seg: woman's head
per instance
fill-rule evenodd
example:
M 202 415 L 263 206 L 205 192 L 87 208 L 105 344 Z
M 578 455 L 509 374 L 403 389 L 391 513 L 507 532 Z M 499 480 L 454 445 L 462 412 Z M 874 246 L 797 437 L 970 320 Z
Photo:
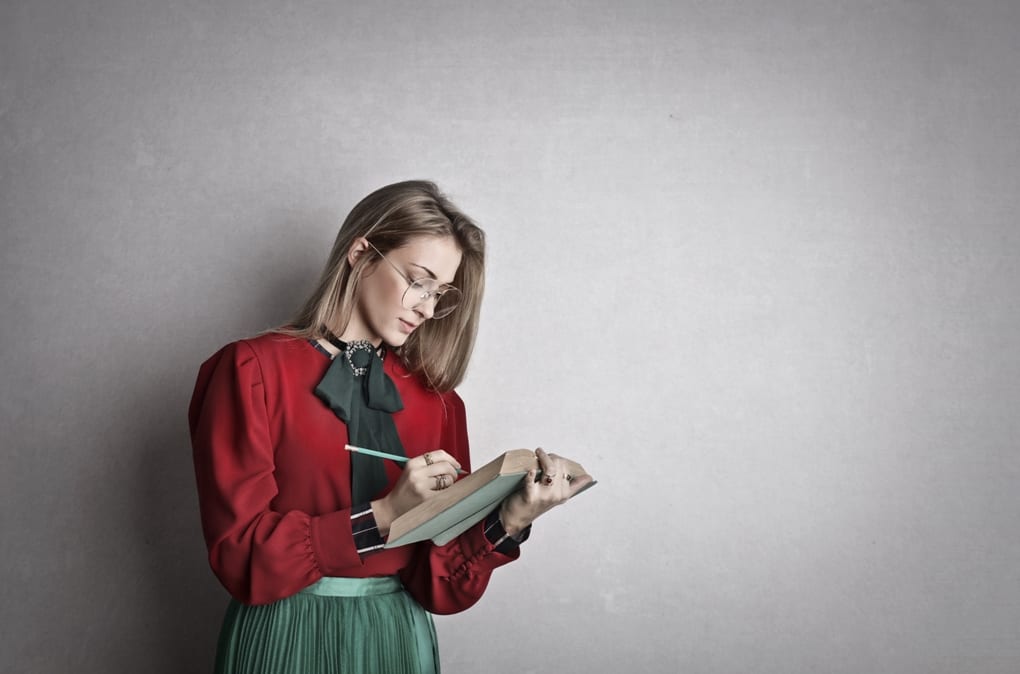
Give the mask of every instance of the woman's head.
M 408 181 L 386 186 L 368 195 L 354 207 L 342 225 L 318 285 L 286 332 L 312 338 L 322 337 L 325 329 L 341 336 L 349 327 L 361 336 L 378 337 L 394 348 L 409 368 L 437 390 L 450 390 L 462 380 L 474 344 L 484 283 L 484 233 L 429 181 Z M 433 309 L 442 309 L 447 300 L 410 301 L 407 280 L 422 280 L 427 289 L 443 290 L 439 286 L 447 283 L 460 291 L 456 310 L 441 319 L 432 319 Z

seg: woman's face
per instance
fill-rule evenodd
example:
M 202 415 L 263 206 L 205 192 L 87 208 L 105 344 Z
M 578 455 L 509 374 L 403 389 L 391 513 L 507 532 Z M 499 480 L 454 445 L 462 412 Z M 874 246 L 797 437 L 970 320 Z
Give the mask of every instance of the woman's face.
M 380 259 L 366 269 L 361 278 L 350 322 L 341 338 L 346 341 L 367 340 L 377 345 L 383 342 L 392 347 L 400 347 L 422 322 L 432 317 L 434 304 L 430 299 L 413 308 L 405 308 L 401 301 L 408 286 L 406 277 L 414 280 L 431 279 L 440 284 L 451 284 L 461 261 L 462 253 L 452 237 L 419 236 L 411 239 L 403 247 L 392 250 L 385 254 L 386 260 Z M 348 257 L 352 264 L 360 255 L 371 254 L 372 250 L 364 239 L 358 239 L 351 248 Z

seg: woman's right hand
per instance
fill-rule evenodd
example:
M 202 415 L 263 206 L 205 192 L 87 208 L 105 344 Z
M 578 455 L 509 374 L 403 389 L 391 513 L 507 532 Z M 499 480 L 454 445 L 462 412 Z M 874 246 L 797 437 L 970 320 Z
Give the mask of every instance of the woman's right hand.
M 385 537 L 389 532 L 390 524 L 400 515 L 454 483 L 461 465 L 453 456 L 441 449 L 426 453 L 408 460 L 401 475 L 393 489 L 383 498 L 372 501 L 371 506 L 381 535 Z

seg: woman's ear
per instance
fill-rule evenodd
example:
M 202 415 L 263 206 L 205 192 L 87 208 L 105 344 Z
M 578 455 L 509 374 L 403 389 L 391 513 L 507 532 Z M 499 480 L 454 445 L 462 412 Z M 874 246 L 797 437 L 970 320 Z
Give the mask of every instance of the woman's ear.
M 348 250 L 347 257 L 348 262 L 352 268 L 363 253 L 369 248 L 369 243 L 365 237 L 359 237 L 354 240 Z

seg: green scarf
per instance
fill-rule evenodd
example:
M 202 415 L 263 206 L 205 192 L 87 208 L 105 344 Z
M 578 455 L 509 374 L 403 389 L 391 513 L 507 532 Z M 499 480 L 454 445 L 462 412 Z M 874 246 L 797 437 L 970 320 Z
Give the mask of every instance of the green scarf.
M 390 414 L 403 409 L 403 405 L 395 385 L 384 371 L 383 360 L 370 342 L 358 341 L 347 344 L 330 334 L 328 340 L 340 350 L 315 390 L 315 394 L 326 403 L 338 418 L 347 424 L 349 444 L 402 456 L 406 455 Z M 367 503 L 381 491 L 388 483 L 382 459 L 358 453 L 350 452 L 352 505 Z

